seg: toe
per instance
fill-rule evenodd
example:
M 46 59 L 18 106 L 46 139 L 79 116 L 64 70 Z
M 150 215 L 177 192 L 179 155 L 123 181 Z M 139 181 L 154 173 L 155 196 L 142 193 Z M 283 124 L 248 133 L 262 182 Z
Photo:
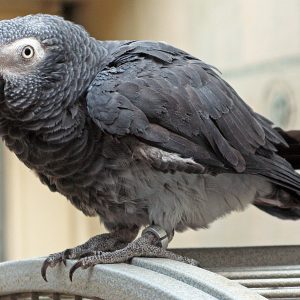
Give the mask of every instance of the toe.
M 44 280 L 47 282 L 46 272 L 47 272 L 48 267 L 53 267 L 62 260 L 60 255 L 54 254 L 52 255 L 50 255 L 44 262 L 41 269 L 41 274 Z
M 89 251 L 91 252 L 87 252 L 80 255 L 79 259 L 83 259 L 82 258 L 94 256 L 98 254 L 98 255 L 103 253 L 100 251 Z
M 69 259 L 71 255 L 71 251 L 72 253 L 71 249 L 66 249 L 62 254 L 62 261 L 66 267 L 66 263 L 67 259 Z
M 99 263 L 101 263 L 100 258 L 102 254 L 102 252 L 96 252 L 91 254 L 93 255 L 82 258 L 75 263 L 71 268 L 69 274 L 70 281 L 74 280 L 73 279 L 73 276 L 76 270 L 80 268 L 85 269 L 92 267 Z M 96 253 L 98 254 L 95 254 Z
M 54 267 L 59 263 L 63 261 L 63 252 L 58 253 L 49 255 L 47 259 L 44 262 L 41 269 L 41 274 L 44 280 L 47 281 L 46 273 L 48 268 L 49 267 L 53 268 Z
M 192 259 L 188 259 L 186 263 L 187 263 L 194 266 L 201 267 L 200 262 L 196 260 Z
M 75 264 L 74 264 L 70 270 L 69 277 L 71 282 L 72 280 L 73 282 L 73 276 L 76 270 L 83 267 L 83 261 L 82 259 L 80 260 Z

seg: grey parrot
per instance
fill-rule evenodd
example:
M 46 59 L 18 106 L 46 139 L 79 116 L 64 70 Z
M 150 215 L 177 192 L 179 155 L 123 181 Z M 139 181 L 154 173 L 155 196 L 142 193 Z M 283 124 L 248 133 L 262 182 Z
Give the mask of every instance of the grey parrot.
M 146 41 L 100 41 L 93 38 L 80 26 L 56 16 L 39 14 L 0 21 L 0 134 L 7 147 L 53 191 L 62 194 L 77 208 L 88 216 L 99 216 L 109 233 L 95 236 L 80 246 L 50 255 L 42 265 L 42 275 L 46 281 L 46 269 L 69 259 L 78 259 L 70 272 L 70 279 L 78 268 L 88 268 L 97 264 L 126 262 L 135 257 L 140 256 L 168 258 L 196 265 L 200 262 L 176 254 L 165 249 L 176 231 L 205 228 L 213 221 L 233 211 L 241 210 L 252 204 L 268 213 L 283 219 L 300 219 L 300 177 L 295 170 L 300 161 L 299 134 L 291 134 L 273 126 L 269 120 L 254 112 L 220 76 L 215 68 L 185 52 L 162 42 Z M 140 237 L 136 238 L 141 227 L 146 227 Z

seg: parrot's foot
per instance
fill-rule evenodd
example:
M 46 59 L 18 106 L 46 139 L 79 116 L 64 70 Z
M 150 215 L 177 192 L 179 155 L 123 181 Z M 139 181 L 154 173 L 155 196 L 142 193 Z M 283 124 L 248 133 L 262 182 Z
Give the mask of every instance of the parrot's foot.
M 109 264 L 127 262 L 135 257 L 147 257 L 166 258 L 182 262 L 196 266 L 199 266 L 199 262 L 193 259 L 178 255 L 161 247 L 163 246 L 167 246 L 167 242 L 165 245 L 162 237 L 157 234 L 157 232 L 150 230 L 154 227 L 150 225 L 143 233 L 141 237 L 130 243 L 124 248 L 117 250 L 113 252 L 93 251 L 90 256 L 82 258 L 71 268 L 69 276 L 72 282 L 73 275 L 76 270 L 80 268 L 85 269 L 92 267 L 98 264 Z M 167 237 L 166 232 L 164 237 Z
M 59 263 L 63 262 L 66 266 L 66 259 L 80 259 L 86 256 L 88 257 L 92 255 L 96 252 L 103 251 L 115 251 L 121 249 L 125 247 L 137 236 L 139 230 L 138 226 L 133 228 L 125 228 L 117 230 L 111 233 L 103 234 L 95 236 L 90 239 L 85 243 L 74 248 L 68 249 L 64 251 L 49 255 L 47 259 L 44 262 L 41 271 L 42 276 L 45 281 L 47 281 L 46 274 L 48 267 L 55 267 Z

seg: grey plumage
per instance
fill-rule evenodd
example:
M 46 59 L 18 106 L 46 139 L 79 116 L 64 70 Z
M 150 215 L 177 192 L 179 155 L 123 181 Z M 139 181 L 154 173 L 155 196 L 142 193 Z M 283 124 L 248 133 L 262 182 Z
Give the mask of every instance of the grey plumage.
M 166 44 L 148 41 L 118 41 L 104 42 L 95 40 L 81 27 L 56 16 L 34 15 L 0 22 L 0 64 L 1 82 L 0 105 L 0 133 L 5 143 L 50 189 L 66 196 L 76 207 L 88 216 L 99 215 L 108 229 L 140 227 L 152 223 L 162 226 L 171 236 L 174 230 L 205 227 L 214 220 L 233 210 L 241 210 L 251 203 L 263 208 L 274 205 L 278 210 L 291 209 L 300 218 L 300 177 L 288 162 L 276 153 L 276 149 L 287 145 L 281 134 L 272 128 L 271 122 L 254 112 L 222 78 L 213 67 L 182 51 Z M 28 60 L 19 53 L 27 44 L 33 46 L 34 56 Z M 287 207 L 280 207 L 279 193 L 283 189 L 289 199 Z

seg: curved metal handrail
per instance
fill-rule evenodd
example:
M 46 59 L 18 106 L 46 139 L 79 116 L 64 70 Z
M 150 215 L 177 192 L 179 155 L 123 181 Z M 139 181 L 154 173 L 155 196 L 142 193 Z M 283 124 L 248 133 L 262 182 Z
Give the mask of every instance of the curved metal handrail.
M 68 275 L 69 270 L 75 262 L 69 260 L 66 267 L 62 265 L 48 270 L 48 282 L 45 282 L 40 275 L 40 271 L 44 258 L 36 258 L 36 259 L 6 262 L 0 264 L 0 296 L 5 296 L 26 293 L 45 293 L 74 295 L 89 298 L 98 298 L 112 300 L 129 299 L 127 300 L 146 299 L 205 299 L 209 300 L 218 299 L 235 300 L 233 299 L 253 300 L 266 299 L 261 296 L 233 281 L 209 271 L 182 263 L 165 259 L 145 258 L 137 258 L 133 259 L 131 264 L 100 265 L 88 270 L 78 270 L 74 276 L 73 282 L 70 282 Z

